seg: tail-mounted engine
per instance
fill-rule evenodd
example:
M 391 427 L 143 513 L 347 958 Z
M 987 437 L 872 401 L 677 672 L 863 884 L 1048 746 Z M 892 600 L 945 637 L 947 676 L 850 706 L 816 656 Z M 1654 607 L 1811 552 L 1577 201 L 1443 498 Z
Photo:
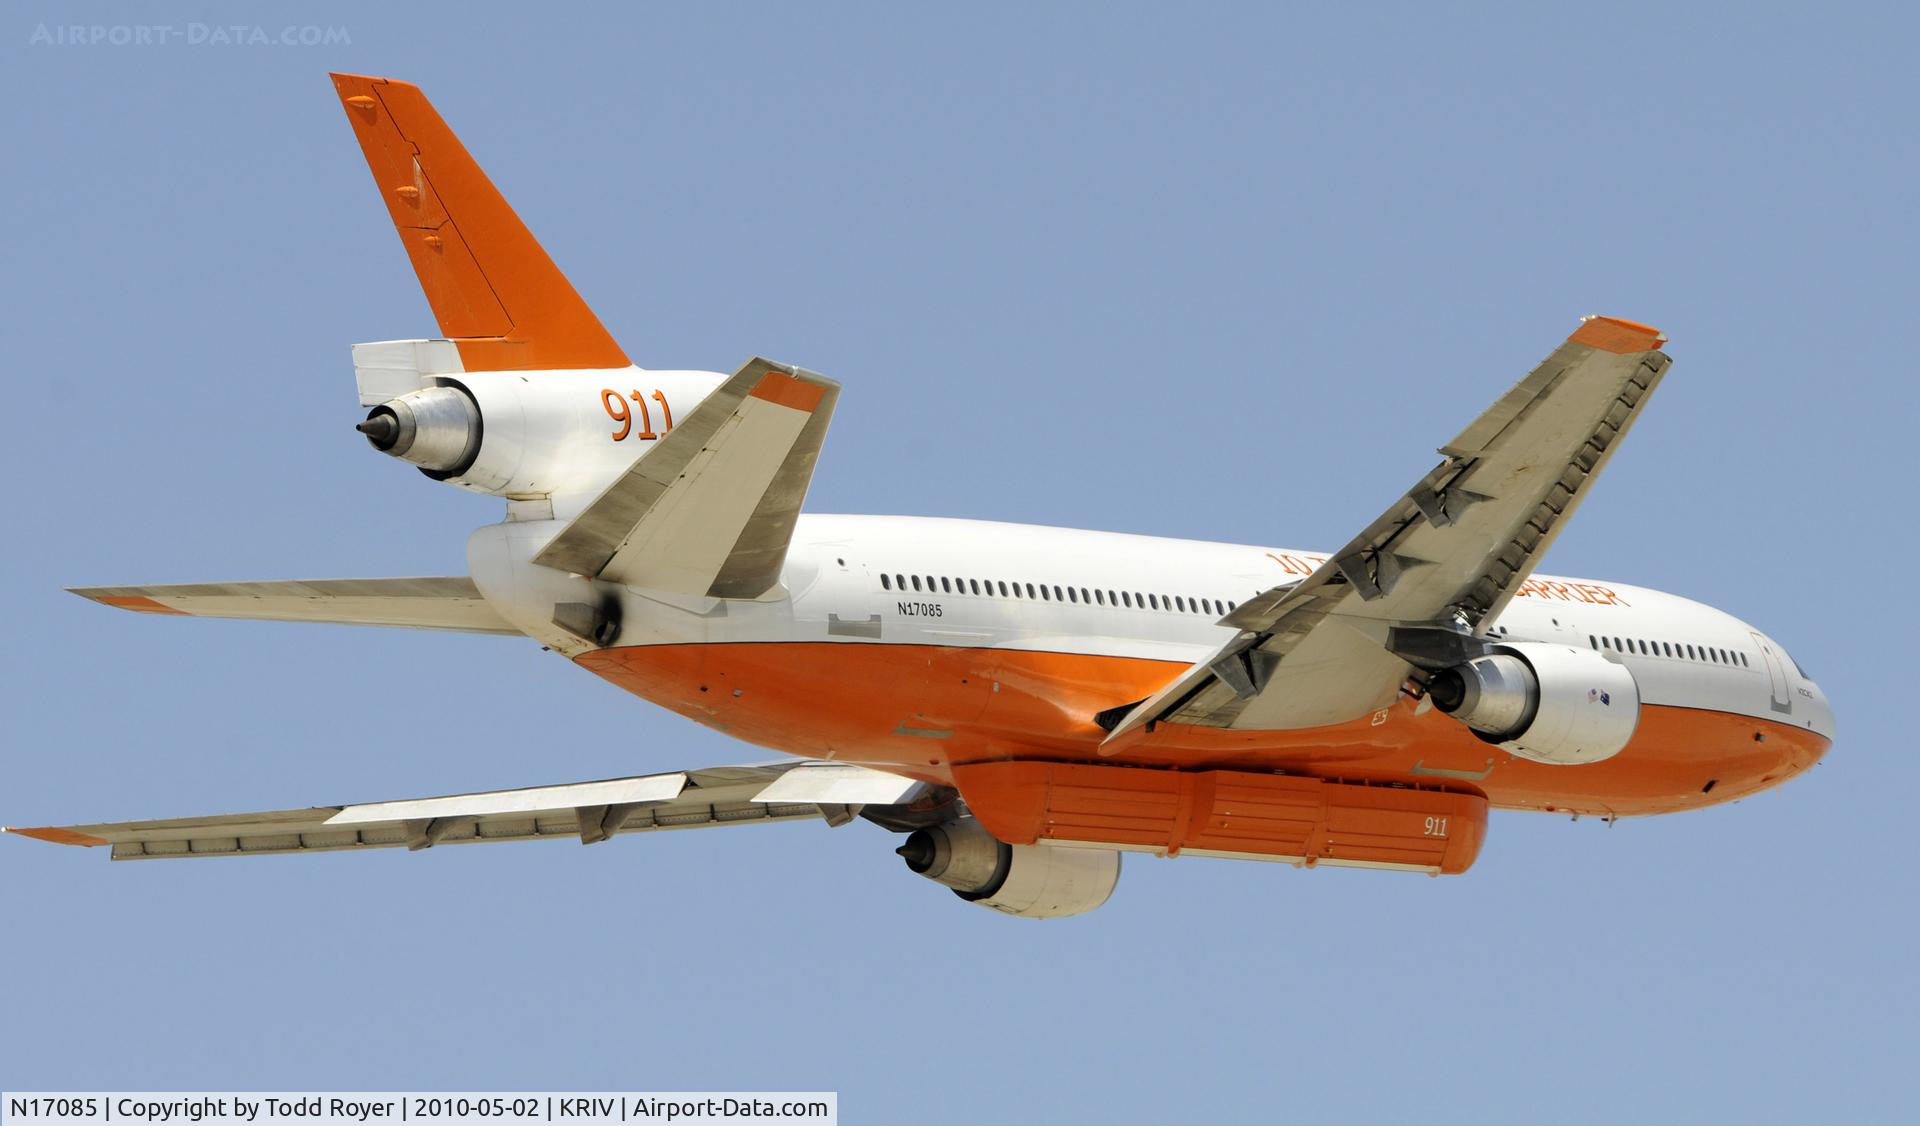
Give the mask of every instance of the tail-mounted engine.
M 448 359 L 428 347 L 435 342 L 388 342 L 355 347 L 362 404 L 372 408 L 357 428 L 375 449 L 415 465 L 430 477 L 472 492 L 515 498 L 593 496 L 659 442 L 717 386 L 722 377 L 712 372 L 649 372 L 638 369 L 555 371 L 427 371 L 420 365 Z
M 460 476 L 472 467 L 481 449 L 483 433 L 480 410 L 472 395 L 459 385 L 445 385 L 414 390 L 373 408 L 357 428 L 375 449 L 414 464 L 433 477 L 443 480 Z
M 1437 709 L 1466 724 L 1480 738 L 1527 759 L 1550 764 L 1575 765 L 1606 760 L 1625 748 L 1638 724 L 1640 699 L 1631 671 L 1591 650 L 1544 643 L 1513 643 L 1496 646 L 1492 652 L 1433 673 L 1428 684 L 1428 693 Z

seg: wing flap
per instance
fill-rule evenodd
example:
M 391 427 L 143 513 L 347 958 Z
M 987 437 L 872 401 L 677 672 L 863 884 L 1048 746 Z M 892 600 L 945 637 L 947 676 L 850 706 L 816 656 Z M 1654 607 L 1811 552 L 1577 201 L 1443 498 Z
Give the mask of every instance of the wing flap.
M 488 817 L 497 815 L 550 813 L 593 806 L 637 802 L 655 803 L 671 801 L 683 791 L 688 780 L 684 772 L 595 782 L 502 791 L 481 794 L 370 803 L 344 807 L 325 822 L 330 826 L 441 818 Z
M 859 805 L 908 802 L 923 786 L 915 780 L 867 768 L 797 759 L 787 763 L 711 768 L 601 781 L 429 798 L 218 816 L 53 827 L 9 828 L 5 832 L 59 844 L 110 848 L 113 860 L 339 851 L 402 847 L 417 851 L 444 844 L 568 838 L 591 844 L 625 833 L 804 820 L 843 824 Z
M 904 804 L 922 785 L 913 779 L 853 764 L 839 763 L 819 763 L 788 771 L 755 796 L 758 801 L 865 805 L 870 804 Z
M 71 588 L 73 594 L 107 605 L 138 612 L 168 615 L 380 626 L 519 636 L 519 631 L 494 611 L 468 577 L 438 577 L 282 581 L 112 587 Z

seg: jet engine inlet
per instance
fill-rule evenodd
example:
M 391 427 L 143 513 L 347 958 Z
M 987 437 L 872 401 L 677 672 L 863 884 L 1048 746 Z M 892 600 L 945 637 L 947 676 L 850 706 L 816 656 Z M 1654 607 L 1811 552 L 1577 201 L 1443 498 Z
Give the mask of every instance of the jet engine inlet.
M 1435 708 L 1468 726 L 1482 741 L 1496 744 L 1518 756 L 1547 764 L 1576 765 L 1604 760 L 1624 750 L 1636 729 L 1641 706 L 1638 689 L 1630 669 L 1591 650 L 1551 643 L 1518 642 L 1501 645 L 1498 651 L 1434 673 L 1427 688 Z
M 1454 716 L 1475 730 L 1504 741 L 1525 732 L 1539 704 L 1537 681 L 1526 663 L 1513 655 L 1497 654 L 1476 659 L 1436 673 L 1428 686 L 1434 705 L 1444 713 Z
M 442 478 L 458 476 L 473 464 L 481 446 L 482 422 L 477 404 L 464 390 L 449 385 L 415 390 L 372 409 L 365 420 L 356 426 L 374 448 L 416 465 L 431 475 Z
M 1110 849 L 1053 847 L 1041 845 L 1010 846 L 993 837 L 975 819 L 968 817 L 916 830 L 897 851 L 913 872 L 950 887 L 959 898 L 1003 913 L 1030 918 L 1058 918 L 1085 913 L 1102 905 L 1113 891 L 1119 875 L 1120 853 Z
M 1005 881 L 1012 849 L 990 835 L 972 818 L 916 830 L 896 852 L 915 873 L 950 887 L 963 895 L 991 894 Z

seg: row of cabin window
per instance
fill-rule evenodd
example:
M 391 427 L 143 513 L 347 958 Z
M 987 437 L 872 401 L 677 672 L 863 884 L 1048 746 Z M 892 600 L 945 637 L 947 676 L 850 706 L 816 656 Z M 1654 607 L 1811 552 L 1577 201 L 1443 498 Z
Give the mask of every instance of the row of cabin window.
M 1225 600 L 1161 595 L 1027 583 L 1016 582 L 925 577 L 924 584 L 920 575 L 880 575 L 883 590 L 907 592 L 910 584 L 913 592 L 994 596 L 996 584 L 999 596 L 1081 604 L 1223 615 L 1237 608 L 1237 603 Z
M 1642 640 L 1590 635 L 1590 645 L 1596 649 L 1655 656 L 1663 656 L 1745 667 L 1750 667 L 1745 654 L 1737 651 L 1664 642 L 1649 642 Z

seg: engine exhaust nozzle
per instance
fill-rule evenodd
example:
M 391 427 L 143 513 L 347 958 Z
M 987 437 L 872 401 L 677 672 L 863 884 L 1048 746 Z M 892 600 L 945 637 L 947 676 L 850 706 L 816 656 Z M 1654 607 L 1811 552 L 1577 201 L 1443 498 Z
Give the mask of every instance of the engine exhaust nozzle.
M 375 449 L 416 465 L 428 473 L 441 478 L 456 477 L 471 467 L 481 448 L 482 420 L 476 403 L 463 389 L 452 386 L 437 386 L 410 392 L 373 408 L 356 427 Z
M 367 437 L 374 447 L 384 452 L 390 450 L 399 436 L 400 428 L 391 412 L 376 412 L 364 421 L 356 425 L 355 429 Z

